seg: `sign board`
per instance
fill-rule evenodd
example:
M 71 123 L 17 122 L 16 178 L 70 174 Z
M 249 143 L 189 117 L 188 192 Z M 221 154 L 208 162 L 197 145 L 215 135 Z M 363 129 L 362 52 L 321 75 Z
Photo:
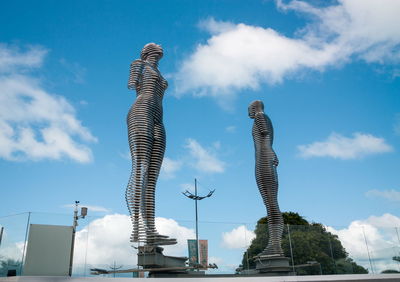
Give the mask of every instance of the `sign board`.
M 197 264 L 198 253 L 197 248 L 196 240 L 192 239 L 188 239 L 188 244 L 189 260 L 189 264 L 192 265 Z
M 205 267 L 208 265 L 208 240 L 199 240 L 199 253 L 197 247 L 196 240 L 192 239 L 188 239 L 189 260 L 189 264 L 192 265 L 197 264 L 197 262 Z M 199 260 L 197 260 L 198 254 L 199 256 Z
M 202 266 L 207 267 L 208 265 L 208 240 L 199 240 L 199 250 L 200 260 L 199 262 Z
M 73 226 L 65 226 L 47 225 L 31 224 L 29 230 L 29 234 L 27 247 L 26 258 L 23 270 L 23 276 L 68 276 L 70 268 L 71 251 L 73 231 Z

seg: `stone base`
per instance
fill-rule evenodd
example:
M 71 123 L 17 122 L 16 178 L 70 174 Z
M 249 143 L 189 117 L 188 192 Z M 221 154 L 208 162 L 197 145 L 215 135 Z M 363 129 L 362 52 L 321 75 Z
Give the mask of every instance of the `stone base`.
M 288 258 L 281 256 L 271 256 L 261 255 L 263 256 L 258 256 L 254 257 L 254 259 L 256 263 L 256 271 L 258 271 L 258 273 L 263 274 L 269 276 L 276 276 L 295 275 L 292 271 L 292 267 L 290 267 L 289 262 L 289 258 Z
M 205 271 L 197 271 L 189 270 L 185 270 L 183 271 L 176 271 L 158 272 L 160 271 L 154 272 L 150 272 L 149 274 L 149 278 L 195 278 L 200 276 L 201 277 L 205 277 Z
M 144 268 L 168 268 L 185 267 L 186 265 L 187 257 L 181 257 L 165 256 L 162 252 L 163 248 L 156 246 L 142 246 L 138 248 L 138 265 Z

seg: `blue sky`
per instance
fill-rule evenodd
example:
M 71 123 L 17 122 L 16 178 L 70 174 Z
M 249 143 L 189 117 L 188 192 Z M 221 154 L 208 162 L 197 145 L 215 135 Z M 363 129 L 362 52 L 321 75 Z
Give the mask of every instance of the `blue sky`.
M 399 225 L 400 181 L 399 167 L 400 119 L 400 60 L 399 1 L 388 1 L 383 6 L 376 1 L 194 1 L 43 1 L 9 1 L 0 3 L 0 96 L 0 216 L 28 211 L 67 214 L 72 211 L 64 206 L 78 200 L 92 208 L 88 213 L 100 217 L 109 214 L 127 214 L 124 193 L 130 170 L 125 117 L 136 95 L 126 87 L 130 62 L 138 58 L 142 47 L 150 41 L 163 45 L 164 55 L 159 67 L 169 84 L 164 101 L 164 122 L 167 134 L 167 146 L 164 163 L 157 190 L 157 216 L 175 220 L 192 229 L 193 204 L 180 193 L 190 188 L 195 177 L 199 180 L 199 193 L 208 193 L 208 189 L 216 189 L 214 196 L 200 203 L 200 220 L 210 222 L 253 223 L 266 214 L 254 180 L 254 152 L 251 133 L 252 122 L 247 115 L 247 107 L 254 100 L 262 100 L 275 128 L 274 148 L 279 158 L 279 200 L 282 211 L 296 211 L 310 221 L 316 221 L 351 234 L 351 224 L 355 222 L 369 223 L 373 227 L 390 227 L 382 223 L 389 215 L 392 228 Z

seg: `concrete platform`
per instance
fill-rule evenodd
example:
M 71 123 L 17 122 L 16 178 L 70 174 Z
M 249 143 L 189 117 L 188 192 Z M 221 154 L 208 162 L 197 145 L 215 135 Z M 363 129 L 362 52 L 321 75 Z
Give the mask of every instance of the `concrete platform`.
M 31 276 L 9 277 L 0 278 L 0 282 L 92 282 L 96 281 L 113 282 L 135 282 L 133 281 L 142 282 L 146 281 L 155 282 L 172 282 L 177 281 L 186 282 L 184 281 L 193 282 L 208 282 L 212 281 L 223 282 L 237 282 L 241 281 L 248 282 L 306 282 L 326 281 L 333 282 L 343 282 L 347 281 L 352 282 L 400 282 L 400 274 L 379 274 L 375 275 L 369 274 L 362 274 L 360 275 L 335 275 L 313 276 L 292 276 L 258 277 L 245 277 L 241 276 L 233 277 L 223 277 L 219 278 L 213 277 L 189 278 L 112 278 L 92 277 L 88 278 L 78 277 L 47 277 L 39 276 L 35 277 Z

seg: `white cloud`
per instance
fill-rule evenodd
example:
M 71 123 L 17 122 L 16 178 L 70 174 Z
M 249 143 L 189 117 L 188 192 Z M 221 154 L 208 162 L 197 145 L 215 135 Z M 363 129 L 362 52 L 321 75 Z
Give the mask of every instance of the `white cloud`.
M 88 209 L 88 214 L 90 214 L 90 212 L 103 212 L 107 213 L 112 211 L 111 210 L 107 208 L 101 206 L 91 205 L 89 205 L 83 204 L 79 206 L 79 211 L 81 207 L 87 207 Z M 63 205 L 63 207 L 68 208 L 74 209 L 75 207 L 75 205 L 73 204 L 65 204 L 67 205 Z
M 0 45 L 0 148 L 0 157 L 9 160 L 24 160 L 59 159 L 66 157 L 82 163 L 91 161 L 92 155 L 90 148 L 84 143 L 91 142 L 96 142 L 96 138 L 81 123 L 76 117 L 75 109 L 64 97 L 49 93 L 43 88 L 39 79 L 27 74 L 32 67 L 41 67 L 46 52 L 43 48 L 32 47 L 24 53 L 4 45 Z
M 24 244 L 24 242 L 18 242 L 14 243 L 4 244 L 4 237 L 3 240 L 3 245 L 1 249 L 1 252 L 0 259 L 11 259 L 19 262 L 22 260 L 22 256 Z
M 91 266 L 100 268 L 113 263 L 115 260 L 118 265 L 123 264 L 126 268 L 136 266 L 137 260 L 137 250 L 132 247 L 132 245 L 137 246 L 130 242 L 130 237 L 132 229 L 130 217 L 126 215 L 118 214 L 112 214 L 92 221 L 81 230 L 76 233 L 76 239 L 74 260 L 74 264 L 81 266 L 85 263 L 85 255 L 86 257 L 86 263 Z M 179 225 L 175 220 L 157 217 L 156 222 L 157 229 L 160 234 L 167 235 L 178 240 L 178 244 L 164 247 L 164 255 L 185 256 L 187 249 L 187 239 L 195 238 L 195 234 L 193 230 Z
M 175 177 L 175 173 L 180 170 L 183 164 L 184 163 L 180 160 L 174 160 L 170 158 L 166 157 L 164 157 L 161 169 L 161 176 L 162 176 L 168 179 L 170 178 L 174 178 Z
M 394 190 L 395 189 L 387 190 L 378 190 L 374 189 L 366 192 L 366 194 L 365 194 L 367 197 L 374 198 L 378 197 L 383 198 L 387 200 L 396 202 L 400 202 L 400 191 Z
M 157 231 L 161 234 L 170 236 L 172 238 L 176 238 L 178 242 L 176 245 L 164 246 L 164 252 L 166 255 L 181 256 L 188 256 L 187 249 L 187 239 L 195 239 L 195 234 L 194 230 L 183 226 L 180 226 L 179 223 L 172 219 L 163 218 L 161 217 L 157 217 L 156 220 Z
M 349 159 L 355 159 L 374 154 L 390 152 L 394 149 L 389 145 L 386 142 L 383 138 L 376 137 L 370 134 L 358 133 L 354 133 L 352 138 L 346 137 L 336 133 L 332 133 L 327 139 L 326 141 L 321 141 L 306 145 L 299 145 L 298 148 L 301 157 L 305 158 L 316 157 L 329 157 L 346 160 Z
M 338 4 L 322 8 L 313 6 L 304 1 L 291 1 L 287 4 L 277 0 L 277 6 L 282 10 L 287 11 L 291 10 L 311 16 L 309 25 L 298 31 L 296 37 L 288 37 L 272 29 L 238 23 L 223 22 L 212 19 L 201 22 L 200 26 L 210 32 L 211 36 L 205 44 L 199 44 L 191 55 L 182 63 L 179 72 L 175 74 L 178 95 L 187 94 L 191 92 L 199 96 L 209 95 L 225 101 L 232 97 L 234 91 L 244 89 L 257 89 L 262 82 L 273 84 L 281 82 L 287 77 L 302 70 L 313 70 L 322 71 L 327 67 L 345 63 L 359 59 L 369 62 L 384 63 L 382 62 L 396 63 L 400 61 L 400 31 L 397 27 L 399 23 L 398 14 L 400 7 L 400 1 L 385 1 L 384 6 L 380 1 L 370 0 L 340 0 Z
M 248 247 L 251 243 L 251 242 L 255 237 L 255 233 L 252 231 L 247 229 L 246 225 L 242 225 L 228 232 L 224 232 L 222 235 L 222 246 L 226 248 L 233 249 L 240 248 L 244 248 Z
M 4 44 L 0 43 L 0 73 L 9 73 L 14 72 L 22 68 L 24 70 L 28 68 L 36 68 L 41 66 L 44 58 L 48 51 L 44 48 L 39 46 L 29 46 L 24 54 L 16 47 L 9 46 Z
M 381 216 L 372 216 L 365 220 L 358 220 L 351 222 L 347 228 L 337 229 L 330 227 L 327 228 L 329 231 L 337 235 L 348 253 L 358 263 L 371 270 L 371 267 L 369 261 L 369 256 L 371 259 L 373 268 L 375 273 L 378 273 L 386 269 L 397 269 L 398 265 L 392 260 L 393 256 L 398 255 L 400 250 L 396 229 L 400 227 L 400 218 L 390 214 L 385 214 Z
M 132 249 L 130 241 L 131 227 L 130 217 L 126 215 L 116 214 L 108 215 L 92 221 L 81 230 L 76 233 L 76 237 L 74 259 L 74 264 L 81 265 L 85 263 L 85 255 L 86 257 L 86 263 L 94 267 L 105 264 L 110 264 L 114 261 L 119 264 L 130 265 L 134 265 L 136 262 L 136 251 L 133 247 Z
M 193 166 L 198 170 L 204 172 L 215 173 L 219 173 L 224 172 L 226 164 L 222 161 L 218 159 L 212 151 L 206 149 L 202 146 L 196 140 L 189 138 L 186 143 L 185 148 L 188 149 L 190 154 L 193 159 Z
M 236 127 L 234 126 L 227 126 L 225 129 L 226 132 L 231 133 L 235 133 L 236 131 Z

